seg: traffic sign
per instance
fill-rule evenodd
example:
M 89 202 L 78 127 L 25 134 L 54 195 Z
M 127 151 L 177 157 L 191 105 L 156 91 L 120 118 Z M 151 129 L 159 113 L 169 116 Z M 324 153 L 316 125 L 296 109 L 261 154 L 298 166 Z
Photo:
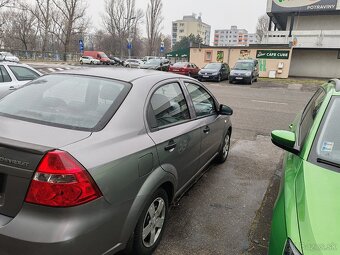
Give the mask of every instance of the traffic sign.
M 84 50 L 84 45 L 83 40 L 79 40 L 79 46 L 80 52 L 83 52 Z

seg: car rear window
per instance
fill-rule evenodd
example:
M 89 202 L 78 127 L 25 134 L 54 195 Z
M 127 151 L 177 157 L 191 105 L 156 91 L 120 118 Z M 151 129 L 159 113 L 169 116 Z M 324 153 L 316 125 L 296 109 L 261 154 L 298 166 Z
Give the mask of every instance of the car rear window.
M 130 84 L 108 79 L 82 75 L 55 74 L 42 77 L 36 80 L 7 96 L 0 101 L 0 115 L 53 126 L 90 131 L 96 131 L 102 129 L 112 117 L 122 103 L 131 87 Z

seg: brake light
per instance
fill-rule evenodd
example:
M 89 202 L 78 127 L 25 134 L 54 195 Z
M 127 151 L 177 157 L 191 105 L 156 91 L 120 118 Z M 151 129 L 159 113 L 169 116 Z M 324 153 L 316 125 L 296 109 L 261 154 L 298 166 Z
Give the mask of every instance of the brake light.
M 102 195 L 99 189 L 91 177 L 82 165 L 69 154 L 67 152 L 55 150 L 47 153 L 43 158 L 38 167 L 31 182 L 25 201 L 30 203 L 55 207 L 69 207 L 83 204 L 98 198 Z

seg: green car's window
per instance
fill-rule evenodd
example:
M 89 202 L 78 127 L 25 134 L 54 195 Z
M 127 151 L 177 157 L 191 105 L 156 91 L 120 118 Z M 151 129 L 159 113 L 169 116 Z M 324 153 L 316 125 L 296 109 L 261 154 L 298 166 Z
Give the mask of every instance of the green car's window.
M 193 102 L 193 103 L 197 117 L 202 117 L 212 115 L 217 113 L 215 107 L 215 103 L 213 98 L 212 97 L 206 90 L 199 86 L 195 84 L 189 83 L 185 83 L 189 92 L 190 95 Z
M 326 95 L 325 91 L 321 88 L 314 95 L 307 105 L 302 115 L 302 116 L 299 129 L 299 137 L 298 141 L 300 146 L 302 146 L 313 124 L 315 118 L 324 100 Z
M 340 168 L 340 138 L 339 134 L 340 120 L 339 115 L 340 117 L 340 97 L 335 97 L 332 101 L 321 125 L 314 147 L 316 154 L 316 160 L 320 163 L 322 163 L 336 167 Z
M 190 119 L 189 109 L 183 93 L 178 83 L 172 83 L 163 86 L 157 89 L 151 98 L 151 106 L 154 116 L 156 120 L 156 125 L 152 125 L 153 128 L 158 127 L 162 127 L 173 124 Z

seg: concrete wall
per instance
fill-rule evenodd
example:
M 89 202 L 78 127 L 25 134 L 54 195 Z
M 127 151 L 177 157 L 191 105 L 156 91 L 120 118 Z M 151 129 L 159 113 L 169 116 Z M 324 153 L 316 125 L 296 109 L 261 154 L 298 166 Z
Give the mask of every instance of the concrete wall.
M 195 48 L 191 48 L 190 53 L 190 62 L 195 63 L 198 67 L 202 68 L 207 64 L 211 62 L 217 62 L 217 53 L 223 50 L 224 56 L 223 62 L 227 63 L 232 68 L 235 64 L 237 60 L 242 59 L 248 59 L 246 58 L 256 59 L 256 54 L 257 50 L 264 50 L 264 48 L 251 48 L 247 47 L 231 48 L 215 48 L 202 48 L 201 49 Z M 286 60 L 280 59 L 258 59 L 262 67 L 260 70 L 260 77 L 269 77 L 269 71 L 278 70 L 279 63 L 283 63 L 284 67 L 281 74 L 277 74 L 277 78 L 288 78 L 290 65 L 290 59 Z M 207 52 L 211 52 L 212 60 L 206 60 Z M 288 49 L 284 49 L 269 49 L 272 50 L 290 50 Z M 291 52 L 290 57 L 291 59 Z
M 291 66 L 289 75 L 292 76 L 309 77 L 332 78 L 340 78 L 340 59 L 338 59 L 338 50 L 318 50 L 298 49 L 294 49 L 292 57 Z
M 299 16 L 295 17 L 294 24 L 294 30 L 339 30 L 340 28 L 340 15 L 321 15 L 317 16 Z

